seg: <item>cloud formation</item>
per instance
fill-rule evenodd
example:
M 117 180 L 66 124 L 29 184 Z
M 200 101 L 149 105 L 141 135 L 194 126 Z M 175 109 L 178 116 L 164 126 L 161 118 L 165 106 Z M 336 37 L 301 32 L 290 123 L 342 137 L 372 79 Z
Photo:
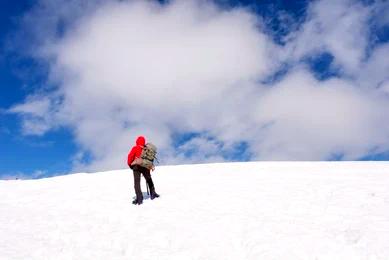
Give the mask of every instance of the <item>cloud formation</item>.
M 330 53 L 336 58 L 334 65 L 340 67 L 344 73 L 353 75 L 359 68 L 365 57 L 366 50 L 368 45 L 368 23 L 372 13 L 372 7 L 368 6 L 364 6 L 361 2 L 352 0 L 344 0 L 340 1 L 319 1 L 309 6 L 307 21 L 302 25 L 300 30 L 293 33 L 287 37 L 295 38 L 294 42 L 290 42 L 291 55 L 298 59 L 318 53 L 326 51 Z
M 33 54 L 48 64 L 50 84 L 57 85 L 56 89 L 34 94 L 23 103 L 13 107 L 8 111 L 24 116 L 24 134 L 43 134 L 51 129 L 61 126 L 70 127 L 81 152 L 75 156 L 74 170 L 99 170 L 123 167 L 127 151 L 137 134 L 143 134 L 159 146 L 163 163 L 202 162 L 227 160 L 242 143 L 248 145 L 244 151 L 253 160 L 320 160 L 336 158 L 357 159 L 371 153 L 383 152 L 389 148 L 389 106 L 387 76 L 388 61 L 382 53 L 388 53 L 388 44 L 379 45 L 367 56 L 369 27 L 368 22 L 380 2 L 373 6 L 359 4 L 352 1 L 317 1 L 310 4 L 306 23 L 286 37 L 284 46 L 276 45 L 266 33 L 260 18 L 244 8 L 224 10 L 209 1 L 173 1 L 164 5 L 151 1 L 79 1 L 73 0 L 60 12 L 51 7 L 53 1 L 42 1 L 24 20 L 45 24 L 44 29 L 32 34 L 38 36 Z M 334 55 L 334 64 L 342 73 L 343 77 L 320 81 L 314 78 L 313 73 L 301 62 L 305 57 L 319 54 L 324 51 Z M 271 84 L 263 84 L 264 80 L 275 73 L 285 63 L 293 64 L 286 76 Z M 183 135 L 190 136 L 176 144 L 176 137 Z M 41 18 L 45 12 L 51 12 L 51 20 Z M 79 5 L 87 6 L 84 12 L 79 12 Z M 90 154 L 90 160 L 85 162 L 85 154 Z

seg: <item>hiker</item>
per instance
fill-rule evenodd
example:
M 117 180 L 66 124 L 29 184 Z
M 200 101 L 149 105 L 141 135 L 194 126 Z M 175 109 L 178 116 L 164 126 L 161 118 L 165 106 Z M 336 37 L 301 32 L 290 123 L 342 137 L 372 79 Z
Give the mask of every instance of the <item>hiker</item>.
M 150 197 L 152 200 L 160 196 L 155 192 L 155 188 L 151 177 L 150 170 L 154 170 L 154 167 L 151 163 L 151 169 L 145 167 L 140 165 L 141 157 L 142 152 L 146 144 L 146 140 L 143 136 L 139 136 L 136 141 L 136 145 L 132 148 L 128 155 L 128 160 L 127 162 L 129 167 L 133 170 L 134 180 L 134 185 L 136 196 L 135 200 L 132 203 L 136 205 L 142 204 L 143 200 L 143 195 L 141 189 L 140 183 L 141 179 L 141 173 L 144 177 L 150 190 Z

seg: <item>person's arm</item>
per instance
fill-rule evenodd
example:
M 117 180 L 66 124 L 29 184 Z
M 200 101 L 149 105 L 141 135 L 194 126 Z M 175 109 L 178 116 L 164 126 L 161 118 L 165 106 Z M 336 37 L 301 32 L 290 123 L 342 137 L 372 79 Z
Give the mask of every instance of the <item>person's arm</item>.
M 131 163 L 134 161 L 135 157 L 135 147 L 133 147 L 128 155 L 128 160 L 127 162 L 129 167 L 131 167 Z

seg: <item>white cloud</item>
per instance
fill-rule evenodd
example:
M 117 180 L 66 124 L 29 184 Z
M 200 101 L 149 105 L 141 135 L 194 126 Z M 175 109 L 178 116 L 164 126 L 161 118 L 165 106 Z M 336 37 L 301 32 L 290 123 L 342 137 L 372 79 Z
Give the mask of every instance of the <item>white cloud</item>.
M 389 94 L 389 80 L 386 81 L 382 84 L 381 89 L 388 94 Z
M 257 156 L 262 159 L 307 160 L 330 159 L 333 155 L 343 154 L 345 159 L 355 159 L 367 154 L 372 147 L 388 147 L 388 141 L 389 124 L 383 122 L 388 119 L 389 105 L 387 98 L 376 96 L 372 93 L 357 89 L 351 83 L 338 79 L 334 79 L 323 82 L 319 82 L 306 72 L 297 71 L 290 74 L 287 78 L 270 89 L 258 103 L 257 117 L 260 126 L 266 123 L 270 126 L 262 130 L 257 151 Z
M 290 54 L 297 60 L 313 54 L 326 51 L 334 55 L 336 64 L 342 68 L 344 73 L 354 75 L 365 58 L 365 52 L 368 45 L 368 21 L 371 14 L 371 7 L 363 5 L 361 2 L 350 0 L 327 0 L 325 1 L 317 1 L 310 5 L 308 11 L 307 20 L 298 32 L 292 34 L 293 41 L 288 44 Z
M 42 99 L 27 99 L 25 103 L 11 108 L 11 112 L 27 115 L 25 122 L 25 133 L 40 134 L 60 124 L 71 128 L 81 149 L 74 161 L 76 170 L 98 170 L 124 167 L 127 152 L 138 134 L 142 134 L 159 146 L 163 163 L 214 161 L 225 160 L 223 154 L 230 152 L 236 143 L 247 142 L 254 159 L 327 159 L 336 154 L 344 154 L 345 159 L 355 159 L 367 154 L 371 150 L 380 151 L 388 147 L 388 99 L 371 88 L 359 89 L 362 80 L 347 80 L 339 79 L 322 82 L 315 80 L 305 67 L 296 69 L 274 86 L 264 86 L 259 82 L 271 74 L 281 63 L 284 50 L 289 51 L 289 57 L 300 57 L 324 48 L 335 56 L 336 61 L 355 79 L 362 69 L 371 70 L 380 63 L 374 57 L 370 58 L 371 64 L 363 60 L 366 45 L 365 24 L 370 8 L 347 1 L 333 1 L 336 8 L 328 6 L 327 1 L 317 1 L 310 8 L 310 19 L 284 48 L 277 46 L 262 32 L 260 19 L 245 9 L 222 10 L 208 1 L 176 1 L 163 5 L 148 1 L 107 1 L 94 5 L 92 0 L 85 14 L 79 13 L 78 1 L 73 0 L 59 16 L 67 21 L 72 16 L 72 27 L 63 35 L 54 37 L 53 30 L 44 30 L 39 34 L 47 40 L 40 43 L 38 53 L 50 66 L 50 79 L 58 85 L 57 91 L 43 94 Z M 174 147 L 173 133 L 206 133 Z M 91 163 L 81 163 L 84 152 L 91 153 Z M 366 76 L 364 80 L 371 83 L 372 78 Z
M 380 88 L 385 81 L 389 80 L 389 61 L 388 57 L 389 51 L 389 44 L 385 44 L 377 47 L 372 53 L 369 58 L 362 66 L 360 71 L 357 76 L 359 82 L 363 87 L 368 88 Z
M 0 179 L 2 180 L 29 179 L 37 179 L 42 178 L 49 175 L 47 175 L 47 171 L 43 170 L 36 170 L 31 173 L 16 172 L 8 173 L 1 173 L 0 175 Z
M 389 16 L 387 15 L 389 11 L 389 2 L 385 0 L 376 0 L 374 4 L 374 18 L 376 22 L 376 24 L 380 27 L 378 28 L 384 27 L 389 25 Z
M 178 146 L 177 149 L 178 153 L 175 159 L 176 162 L 183 162 L 187 163 L 198 162 L 214 162 L 216 161 L 221 162 L 225 160 L 219 152 L 223 149 L 222 144 L 214 140 L 210 139 L 206 137 L 196 137 L 183 144 Z
M 11 113 L 21 114 L 24 118 L 22 125 L 22 130 L 25 135 L 42 135 L 55 126 L 52 121 L 51 111 L 50 106 L 50 99 L 46 97 L 36 96 L 30 96 L 25 103 L 16 105 L 11 108 L 6 112 Z
M 28 102 L 12 107 L 13 108 L 9 110 L 9 112 L 25 114 L 33 114 L 36 116 L 42 117 L 46 115 L 49 110 L 50 103 L 49 99 L 45 98 L 37 97 L 33 98 L 31 97 L 26 101 Z

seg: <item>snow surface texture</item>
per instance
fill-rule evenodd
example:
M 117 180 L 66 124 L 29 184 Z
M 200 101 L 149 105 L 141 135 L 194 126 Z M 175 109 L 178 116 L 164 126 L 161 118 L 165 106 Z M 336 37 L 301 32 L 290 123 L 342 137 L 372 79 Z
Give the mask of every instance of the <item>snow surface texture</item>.
M 131 201 L 134 195 L 132 174 L 130 170 L 123 170 L 90 174 L 77 174 L 37 180 L 0 181 L 0 259 L 7 259 L 187 259 L 385 259 L 389 259 L 389 162 L 262 162 L 258 163 L 236 163 L 156 167 L 153 178 L 161 197 L 152 201 L 146 198 L 142 206 L 131 205 Z M 145 183 L 142 177 L 142 187 L 145 191 Z

